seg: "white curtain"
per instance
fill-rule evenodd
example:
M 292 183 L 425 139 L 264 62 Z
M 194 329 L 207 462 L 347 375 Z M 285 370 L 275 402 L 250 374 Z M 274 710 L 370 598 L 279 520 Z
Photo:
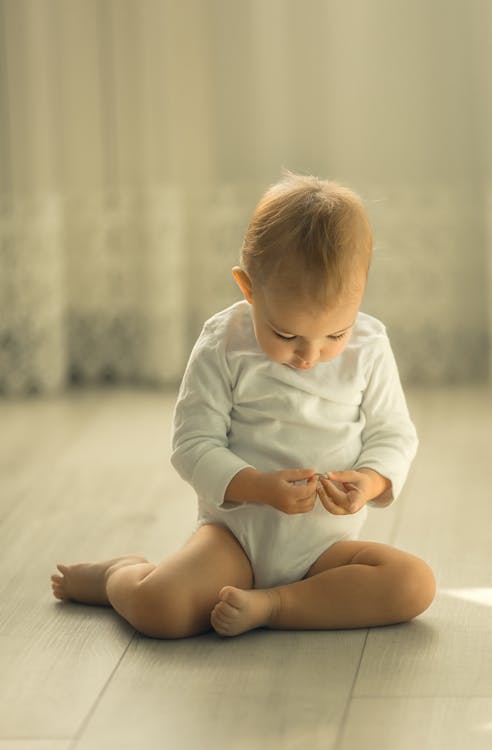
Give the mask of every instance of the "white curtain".
M 71 383 L 120 382 L 163 385 L 177 383 L 203 319 L 239 298 L 230 275 L 249 215 L 264 188 L 279 177 L 282 166 L 340 180 L 358 190 L 367 201 L 375 230 L 375 259 L 363 308 L 386 321 L 405 381 L 438 382 L 486 381 L 491 370 L 489 343 L 492 329 L 492 3 L 485 0 L 181 0 L 0 0 L 0 391 L 10 394 L 57 391 Z

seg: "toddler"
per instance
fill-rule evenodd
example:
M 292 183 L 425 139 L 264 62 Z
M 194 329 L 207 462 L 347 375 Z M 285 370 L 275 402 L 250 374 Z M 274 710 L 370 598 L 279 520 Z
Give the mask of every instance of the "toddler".
M 283 180 L 269 189 L 256 207 L 244 239 L 240 264 L 232 272 L 245 298 L 207 321 L 190 357 L 175 408 L 172 463 L 181 476 L 195 488 L 198 498 L 198 526 L 184 547 L 156 566 L 140 556 L 128 556 L 97 563 L 58 566 L 60 574 L 51 577 L 55 597 L 111 606 L 142 634 L 158 638 L 179 638 L 200 634 L 213 627 L 221 636 L 233 636 L 258 627 L 281 629 L 321 629 L 370 627 L 406 621 L 422 613 L 434 599 L 435 580 L 427 564 L 415 556 L 383 544 L 357 541 L 369 505 L 384 507 L 399 495 L 418 444 L 409 415 L 390 344 L 383 323 L 360 311 L 372 250 L 371 230 L 363 204 L 356 194 L 338 184 L 287 172 Z

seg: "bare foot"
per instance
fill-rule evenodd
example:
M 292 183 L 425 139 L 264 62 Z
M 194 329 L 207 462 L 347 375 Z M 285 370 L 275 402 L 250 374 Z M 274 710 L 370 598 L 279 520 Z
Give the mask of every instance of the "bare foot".
M 277 600 L 273 591 L 259 589 L 245 590 L 226 585 L 219 593 L 219 601 L 215 606 L 211 614 L 211 624 L 218 634 L 224 636 L 234 636 L 255 628 L 268 625 L 277 607 Z
M 51 578 L 53 595 L 60 600 L 72 600 L 89 604 L 108 605 L 109 601 L 106 592 L 107 571 L 111 568 L 116 569 L 121 566 L 149 562 L 143 557 L 131 555 L 117 558 L 97 563 L 82 563 L 67 565 L 60 564 L 56 566 L 62 575 L 55 574 Z

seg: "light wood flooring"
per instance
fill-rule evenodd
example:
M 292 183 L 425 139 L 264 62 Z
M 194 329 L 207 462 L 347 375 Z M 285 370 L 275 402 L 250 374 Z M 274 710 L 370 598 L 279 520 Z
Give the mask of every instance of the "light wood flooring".
M 142 553 L 155 561 L 180 546 L 192 530 L 195 514 L 194 494 L 169 465 L 169 436 L 174 394 L 131 391 L 76 391 L 65 397 L 0 402 L 0 750 L 389 750 L 491 750 L 492 738 L 492 392 L 484 388 L 412 390 L 408 398 L 422 444 L 402 498 L 387 510 L 372 510 L 363 537 L 394 544 L 421 556 L 433 566 L 439 583 L 438 597 L 429 611 L 412 623 L 373 630 L 326 632 L 276 632 L 260 629 L 234 639 L 221 639 L 213 633 L 180 642 L 141 638 L 110 609 L 58 603 L 51 596 L 49 580 L 56 563 L 100 559 L 128 552 Z

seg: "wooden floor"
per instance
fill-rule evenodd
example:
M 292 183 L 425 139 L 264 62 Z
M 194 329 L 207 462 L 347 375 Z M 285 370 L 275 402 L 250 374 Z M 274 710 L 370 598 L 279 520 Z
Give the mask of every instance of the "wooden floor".
M 492 743 L 492 499 L 491 487 L 492 393 L 483 388 L 410 392 L 409 401 L 421 438 L 421 450 L 401 499 L 388 510 L 372 510 L 363 537 L 394 544 L 424 557 L 434 567 L 440 590 L 433 607 L 417 621 L 399 626 L 347 632 L 275 632 L 261 629 L 228 641 L 212 634 L 179 642 L 150 640 L 136 635 L 112 610 L 54 602 L 48 581 L 56 563 L 98 559 L 135 551 L 157 560 L 180 546 L 192 529 L 195 513 L 194 495 L 169 466 L 169 434 L 174 395 L 125 391 L 76 392 L 65 398 L 0 402 L 0 556 L 0 750 L 313 750 L 490 750 Z

